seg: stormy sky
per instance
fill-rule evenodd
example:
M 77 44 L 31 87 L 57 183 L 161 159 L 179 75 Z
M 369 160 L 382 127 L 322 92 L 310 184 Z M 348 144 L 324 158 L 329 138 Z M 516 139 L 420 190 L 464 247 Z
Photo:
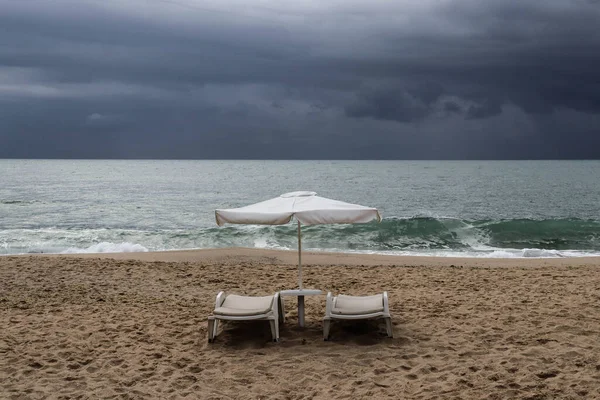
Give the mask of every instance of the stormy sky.
M 596 0 L 396 0 L 227 0 L 0 0 L 0 158 L 141 158 L 202 159 L 207 158 L 302 159 L 533 159 L 600 158 L 600 1 Z

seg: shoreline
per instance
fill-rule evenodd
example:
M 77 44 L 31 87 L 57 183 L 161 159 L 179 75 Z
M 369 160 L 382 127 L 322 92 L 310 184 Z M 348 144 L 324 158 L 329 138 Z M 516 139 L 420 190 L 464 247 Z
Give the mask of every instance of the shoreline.
M 537 258 L 504 258 L 415 256 L 333 252 L 302 251 L 302 265 L 334 265 L 367 266 L 391 265 L 402 266 L 451 266 L 480 267 L 542 266 L 577 266 L 600 265 L 600 256 L 591 257 Z M 288 265 L 298 265 L 298 251 L 290 250 L 261 249 L 238 247 L 184 250 L 172 250 L 152 252 L 89 253 L 57 254 L 32 254 L 6 255 L 2 257 L 59 257 L 91 259 L 89 258 L 124 260 L 174 262 L 211 263 L 222 263 L 229 264 L 241 261 Z

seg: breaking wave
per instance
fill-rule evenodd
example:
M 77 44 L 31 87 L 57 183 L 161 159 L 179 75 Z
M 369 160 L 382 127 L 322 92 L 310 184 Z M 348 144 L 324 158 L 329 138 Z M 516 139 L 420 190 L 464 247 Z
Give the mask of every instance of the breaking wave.
M 478 257 L 571 257 L 600 255 L 600 221 L 577 219 L 542 219 L 470 220 L 418 216 L 409 218 L 386 218 L 380 223 L 307 226 L 302 228 L 303 249 L 329 251 L 391 254 Z M 282 226 L 272 226 L 230 225 L 220 228 L 138 230 L 130 229 L 69 228 L 21 229 L 0 230 L 0 254 L 47 253 L 82 253 L 135 252 L 230 247 L 248 247 L 292 250 L 297 248 L 297 232 L 294 224 Z
M 87 253 L 109 253 L 132 252 L 148 252 L 147 248 L 143 246 L 138 244 L 130 243 L 125 242 L 116 244 L 116 243 L 103 242 L 101 243 L 95 244 L 83 249 L 79 248 L 68 248 L 60 253 L 66 254 Z

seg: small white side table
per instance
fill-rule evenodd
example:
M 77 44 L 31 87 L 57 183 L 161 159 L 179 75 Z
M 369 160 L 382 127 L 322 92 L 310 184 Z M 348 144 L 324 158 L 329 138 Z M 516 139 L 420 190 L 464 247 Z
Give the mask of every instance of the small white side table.
M 298 322 L 300 327 L 304 327 L 304 297 L 314 295 L 321 295 L 323 292 L 317 289 L 298 289 L 294 290 L 285 290 L 279 292 L 281 296 L 298 296 Z

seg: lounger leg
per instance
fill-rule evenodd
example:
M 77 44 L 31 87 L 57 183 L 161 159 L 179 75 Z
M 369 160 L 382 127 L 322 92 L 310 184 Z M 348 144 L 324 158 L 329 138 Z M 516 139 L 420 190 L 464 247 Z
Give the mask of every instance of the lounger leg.
M 283 324 L 284 322 L 285 324 L 285 312 L 284 301 L 282 297 L 279 297 L 280 301 L 279 302 L 278 315 L 279 319 L 279 323 Z
M 330 330 L 331 320 L 326 318 L 326 319 L 323 320 L 323 336 L 325 341 L 329 339 L 329 334 Z
M 298 319 L 300 328 L 305 326 L 304 309 L 305 309 L 304 304 L 305 306 L 304 300 L 304 296 L 298 296 Z
M 209 319 L 208 322 L 208 342 L 211 343 L 214 341 L 214 334 L 215 320 L 213 319 Z
M 278 342 L 280 338 L 279 327 L 279 322 L 277 321 L 275 321 L 275 326 L 276 340 L 274 341 Z
M 276 342 L 278 341 L 277 326 L 277 322 L 274 320 L 269 320 L 271 331 L 273 341 Z
M 218 331 L 219 321 L 220 320 L 216 319 L 214 321 L 213 339 L 217 337 Z
M 386 319 L 385 317 L 386 327 L 388 337 L 393 338 L 393 334 L 391 317 L 387 317 Z

